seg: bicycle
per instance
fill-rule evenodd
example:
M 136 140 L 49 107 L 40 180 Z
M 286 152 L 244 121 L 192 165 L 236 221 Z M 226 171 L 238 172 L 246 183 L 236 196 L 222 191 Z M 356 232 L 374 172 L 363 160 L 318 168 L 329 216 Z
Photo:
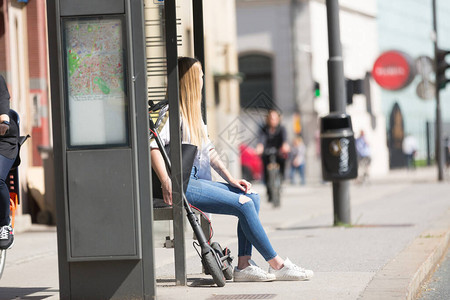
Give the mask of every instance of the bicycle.
M 19 147 L 18 153 L 15 161 L 13 165 L 8 174 L 6 182 L 8 186 L 10 195 L 10 212 L 11 226 L 14 230 L 15 217 L 16 209 L 20 203 L 19 198 L 19 186 L 18 167 L 20 163 L 20 148 L 23 144 L 31 135 L 21 136 L 19 135 L 18 143 Z M 0 278 L 1 280 L 6 263 L 6 253 L 7 249 L 0 249 Z M 10 117 L 15 121 L 18 126 L 20 121 L 18 114 L 14 110 L 10 110 Z
M 281 203 L 281 195 L 282 175 L 280 171 L 280 166 L 277 160 L 278 151 L 274 146 L 265 150 L 264 153 L 269 158 L 269 162 L 266 168 L 266 183 L 269 200 L 273 205 L 275 207 L 279 207 Z

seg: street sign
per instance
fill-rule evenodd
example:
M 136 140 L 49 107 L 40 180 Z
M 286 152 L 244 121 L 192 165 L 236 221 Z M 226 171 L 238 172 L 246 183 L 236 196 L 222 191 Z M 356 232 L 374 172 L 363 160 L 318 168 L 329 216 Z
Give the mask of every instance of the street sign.
M 435 98 L 435 84 L 431 80 L 430 75 L 434 73 L 433 61 L 430 57 L 426 56 L 419 56 L 415 62 L 417 73 L 423 79 L 419 83 L 416 88 L 416 92 L 419 97 L 424 100 L 429 100 Z
M 430 100 L 435 98 L 435 84 L 432 82 L 428 80 L 423 80 L 417 85 L 416 92 L 417 94 L 421 99 L 426 100 Z
M 419 56 L 415 61 L 417 73 L 421 75 L 424 80 L 425 80 L 429 79 L 429 75 L 434 72 L 434 68 L 433 59 L 432 59 L 428 56 Z
M 378 57 L 373 66 L 372 75 L 376 82 L 383 88 L 389 90 L 398 90 L 404 88 L 411 82 L 415 75 L 415 67 L 409 55 L 400 51 L 394 50 L 383 52 L 379 57 Z

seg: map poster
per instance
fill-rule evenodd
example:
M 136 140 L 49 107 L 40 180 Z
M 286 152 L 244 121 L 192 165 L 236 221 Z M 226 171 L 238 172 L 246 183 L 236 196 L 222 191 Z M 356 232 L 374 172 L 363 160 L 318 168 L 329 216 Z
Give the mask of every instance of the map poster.
M 68 98 L 69 146 L 120 145 L 127 144 L 128 140 L 126 88 L 124 60 L 123 30 L 122 17 L 93 18 L 86 18 L 66 19 L 63 24 L 64 30 L 64 44 Z

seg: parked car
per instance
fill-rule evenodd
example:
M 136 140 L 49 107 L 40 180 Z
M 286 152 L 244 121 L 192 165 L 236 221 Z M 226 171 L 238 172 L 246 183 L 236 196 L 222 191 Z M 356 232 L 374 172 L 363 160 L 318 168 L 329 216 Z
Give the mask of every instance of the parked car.
M 245 144 L 241 144 L 239 147 L 242 172 L 242 177 L 248 181 L 261 180 L 263 171 L 263 164 L 261 159 L 259 155 L 257 155 L 255 149 Z

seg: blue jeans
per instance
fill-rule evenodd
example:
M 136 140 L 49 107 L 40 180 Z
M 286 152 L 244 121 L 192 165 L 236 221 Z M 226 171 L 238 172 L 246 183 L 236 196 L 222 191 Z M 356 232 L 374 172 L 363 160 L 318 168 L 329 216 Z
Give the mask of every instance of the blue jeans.
M 186 193 L 186 197 L 190 204 L 205 212 L 210 213 L 230 215 L 237 216 L 239 220 L 237 229 L 238 239 L 238 256 L 251 256 L 252 252 L 252 244 L 267 261 L 277 256 L 277 254 L 273 249 L 269 240 L 263 228 L 258 216 L 260 204 L 259 194 L 245 194 L 251 200 L 242 204 L 239 200 L 241 195 L 245 195 L 242 191 L 228 184 L 201 179 L 197 178 L 197 168 L 194 166 L 192 170 L 190 179 Z
M 6 179 L 11 168 L 15 160 L 14 159 L 10 159 L 0 154 L 0 226 L 8 225 L 10 221 L 10 196 L 8 187 L 6 183 Z
M 294 183 L 295 177 L 295 173 L 299 173 L 302 185 L 305 185 L 305 164 L 302 164 L 296 167 L 292 166 L 291 165 L 290 176 L 291 183 Z

